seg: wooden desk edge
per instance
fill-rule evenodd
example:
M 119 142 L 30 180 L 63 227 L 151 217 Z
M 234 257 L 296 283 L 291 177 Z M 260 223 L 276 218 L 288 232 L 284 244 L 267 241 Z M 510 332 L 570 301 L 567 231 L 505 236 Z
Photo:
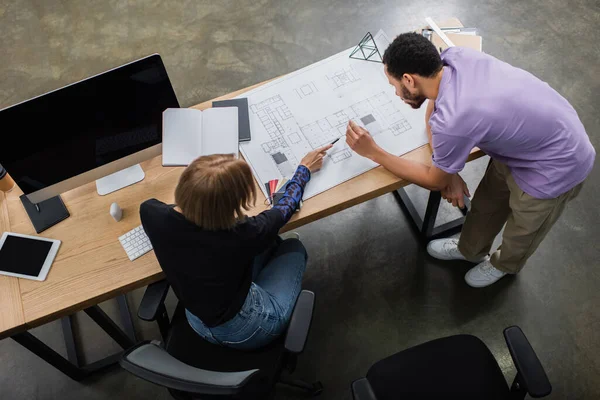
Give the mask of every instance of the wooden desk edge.
M 0 304 L 1 308 L 0 323 L 0 339 L 8 337 L 22 330 L 26 326 L 25 322 L 20 293 L 19 279 L 14 277 L 0 276 L 0 297 L 3 301 Z M 10 223 L 6 195 L 0 191 L 0 234 L 10 230 Z M 8 322 L 6 325 L 11 327 L 5 329 L 4 322 Z
M 71 304 L 70 306 L 29 321 L 25 321 L 24 325 L 27 330 L 43 325 L 68 315 L 70 315 L 106 301 L 113 299 L 118 296 L 125 294 L 137 289 L 144 287 L 161 280 L 164 278 L 164 274 L 161 270 L 156 273 L 145 277 L 138 281 L 132 282 L 115 290 L 108 292 L 102 294 L 78 303 Z M 132 318 L 135 319 L 137 314 L 137 309 L 131 308 Z M 1 335 L 5 335 L 3 331 Z
M 9 231 L 10 227 L 10 223 L 7 200 L 6 197 L 5 193 L 0 191 L 0 233 L 7 231 Z
M 0 331 L 0 340 L 2 340 L 10 337 L 16 334 L 31 329 L 24 323 L 20 325 L 15 325 L 11 326 L 11 328 L 3 330 Z

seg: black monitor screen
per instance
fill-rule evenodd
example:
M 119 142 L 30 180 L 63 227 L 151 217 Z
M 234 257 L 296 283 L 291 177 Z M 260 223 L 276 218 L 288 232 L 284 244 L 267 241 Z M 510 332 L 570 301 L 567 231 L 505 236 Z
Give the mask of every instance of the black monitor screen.
M 167 108 L 175 108 L 179 105 L 160 56 L 154 55 L 0 111 L 0 136 L 2 140 L 0 147 L 0 161 L 26 195 L 160 143 L 162 136 L 162 112 Z

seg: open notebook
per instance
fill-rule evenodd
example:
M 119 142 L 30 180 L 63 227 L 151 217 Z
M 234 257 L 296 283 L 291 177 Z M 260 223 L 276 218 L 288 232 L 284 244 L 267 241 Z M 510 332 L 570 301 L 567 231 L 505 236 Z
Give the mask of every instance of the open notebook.
M 215 154 L 233 154 L 238 157 L 238 107 L 225 107 L 223 108 L 210 108 L 204 111 L 186 108 L 168 108 L 163 113 L 163 150 L 162 162 L 163 166 L 186 166 L 199 156 Z

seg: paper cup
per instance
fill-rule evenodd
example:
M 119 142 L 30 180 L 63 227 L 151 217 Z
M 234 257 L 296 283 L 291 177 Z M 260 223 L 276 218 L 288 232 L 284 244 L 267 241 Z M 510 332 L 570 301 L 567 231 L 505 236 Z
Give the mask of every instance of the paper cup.
M 6 192 L 10 192 L 15 186 L 15 181 L 10 177 L 11 176 L 7 173 L 6 172 L 2 178 L 2 173 L 0 173 L 0 191 Z

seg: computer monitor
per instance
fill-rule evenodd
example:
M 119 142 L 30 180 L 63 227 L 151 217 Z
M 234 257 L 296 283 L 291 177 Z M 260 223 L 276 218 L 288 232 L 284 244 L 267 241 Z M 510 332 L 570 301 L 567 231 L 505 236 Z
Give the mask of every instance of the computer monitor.
M 59 194 L 95 180 L 98 193 L 103 195 L 142 180 L 145 174 L 138 163 L 162 153 L 162 112 L 167 108 L 178 108 L 179 104 L 160 56 L 154 54 L 4 109 L 0 111 L 0 129 L 3 139 L 0 149 L 0 162 L 25 194 L 20 198 L 35 228 L 38 233 L 70 216 Z
M 0 161 L 32 204 L 39 203 L 74 188 L 116 172 L 114 179 L 108 179 L 103 186 L 101 180 L 97 181 L 98 193 L 104 194 L 143 179 L 143 171 L 135 164 L 160 154 L 162 150 L 162 112 L 167 108 L 180 107 L 162 61 L 157 53 L 4 109 L 0 111 L 0 130 L 4 138 L 0 150 Z M 126 172 L 117 172 L 131 166 Z

